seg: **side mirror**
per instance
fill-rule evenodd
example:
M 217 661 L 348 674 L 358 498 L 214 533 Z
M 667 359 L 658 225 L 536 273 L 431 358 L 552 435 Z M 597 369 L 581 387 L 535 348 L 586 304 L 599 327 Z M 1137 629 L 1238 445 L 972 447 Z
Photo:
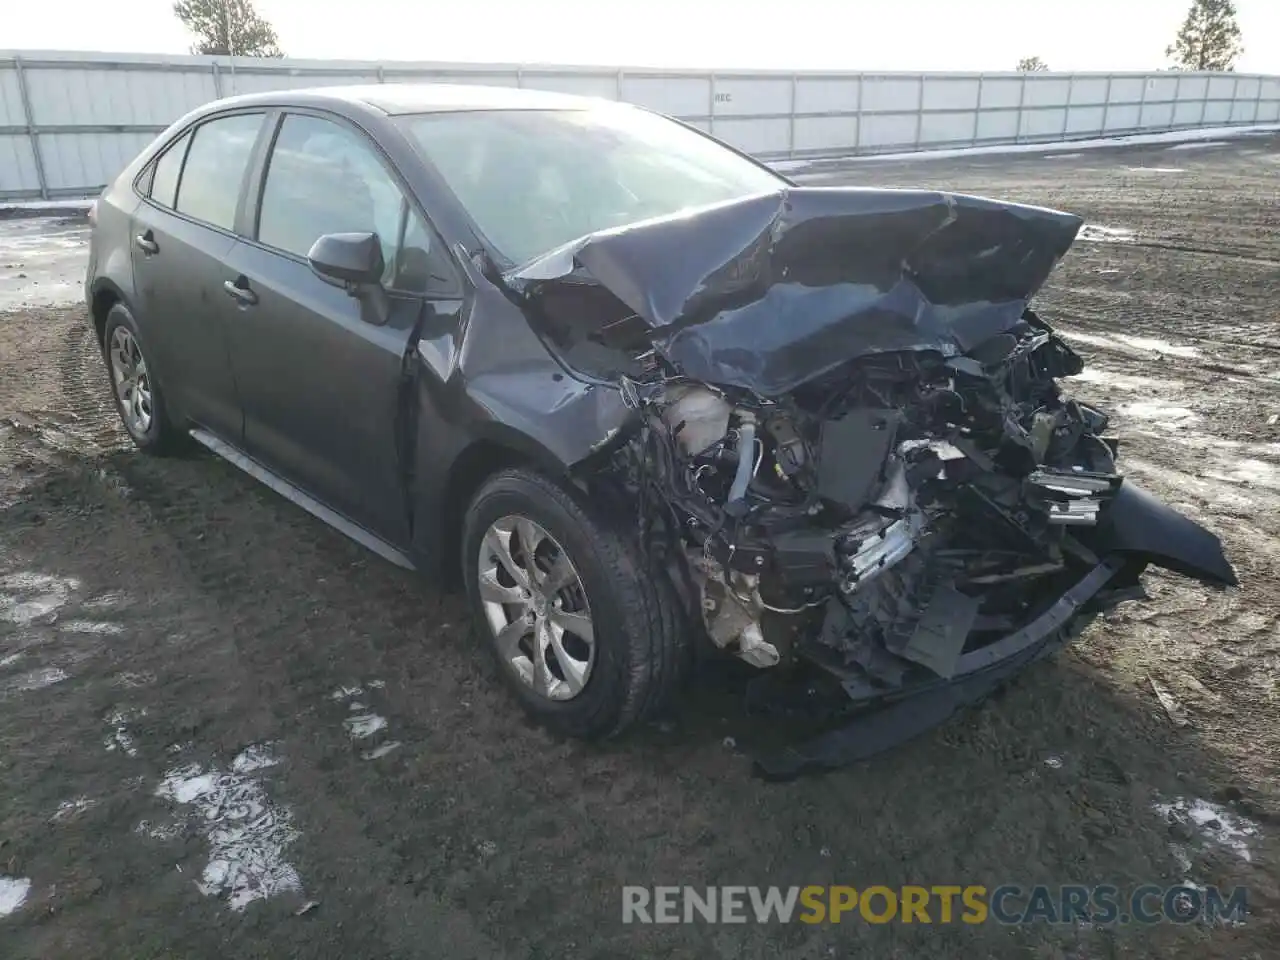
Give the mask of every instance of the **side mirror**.
M 376 233 L 363 232 L 359 233 L 337 233 L 321 235 L 314 243 L 307 254 L 310 268 L 323 279 L 345 286 L 353 293 L 358 292 L 359 288 L 379 284 L 385 268 L 380 242 Z

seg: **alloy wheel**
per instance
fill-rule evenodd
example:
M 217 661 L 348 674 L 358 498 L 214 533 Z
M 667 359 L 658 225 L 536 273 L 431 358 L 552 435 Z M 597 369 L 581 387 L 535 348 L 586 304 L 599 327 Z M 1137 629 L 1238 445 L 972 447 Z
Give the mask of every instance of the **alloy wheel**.
M 583 581 L 562 545 L 539 524 L 523 516 L 507 515 L 492 523 L 482 539 L 478 561 L 479 591 L 486 619 L 502 658 L 532 691 L 555 702 L 572 699 L 583 691 L 594 667 L 596 651 L 592 618 Z
M 118 326 L 113 330 L 108 350 L 108 360 L 114 389 L 121 408 L 123 418 L 130 432 L 136 436 L 145 436 L 151 427 L 154 414 L 152 388 L 145 359 L 135 337 L 127 327 Z

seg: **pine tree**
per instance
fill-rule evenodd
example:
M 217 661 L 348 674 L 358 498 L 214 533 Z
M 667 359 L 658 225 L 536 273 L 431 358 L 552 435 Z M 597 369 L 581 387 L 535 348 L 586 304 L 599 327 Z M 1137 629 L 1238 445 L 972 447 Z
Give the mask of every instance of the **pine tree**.
M 1232 71 L 1237 57 L 1244 51 L 1240 42 L 1241 32 L 1236 21 L 1236 10 L 1233 0 L 1194 0 L 1173 45 L 1167 48 L 1166 55 L 1173 59 L 1175 69 L 1206 71 Z
M 173 9 L 177 17 L 198 39 L 191 49 L 193 54 L 216 55 L 228 55 L 277 58 L 283 57 L 274 28 L 256 12 L 251 0 L 177 0 Z
M 1051 68 L 1038 56 L 1024 57 L 1018 61 L 1017 68 L 1018 72 L 1042 72 L 1047 71 Z

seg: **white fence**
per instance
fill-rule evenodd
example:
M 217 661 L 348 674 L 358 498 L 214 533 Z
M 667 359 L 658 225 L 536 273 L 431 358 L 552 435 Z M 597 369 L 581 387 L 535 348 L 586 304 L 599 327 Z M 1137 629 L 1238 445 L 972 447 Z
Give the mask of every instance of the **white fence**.
M 434 81 L 529 87 L 630 101 L 676 116 L 762 159 L 804 158 L 1014 142 L 1044 142 L 1208 126 L 1280 122 L 1280 76 L 1180 72 L 1089 74 L 672 71 L 651 69 L 422 63 L 393 63 L 0 51 L 0 199 L 81 197 L 99 190 L 160 131 L 187 110 L 222 96 L 295 87 L 378 82 Z

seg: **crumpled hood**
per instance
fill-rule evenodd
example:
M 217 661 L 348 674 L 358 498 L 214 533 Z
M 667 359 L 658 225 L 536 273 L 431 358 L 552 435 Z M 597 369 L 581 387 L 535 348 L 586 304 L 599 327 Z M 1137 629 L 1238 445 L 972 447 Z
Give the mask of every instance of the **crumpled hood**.
M 654 346 L 685 376 L 710 383 L 745 388 L 763 396 L 778 396 L 854 357 L 887 351 L 934 350 L 953 356 L 1016 324 L 1031 298 L 1072 243 L 1083 221 L 1074 215 L 1036 207 L 936 191 L 784 186 L 775 191 L 588 235 L 509 273 L 505 281 L 565 337 L 597 338 L 605 325 L 631 317 L 642 321 Z

